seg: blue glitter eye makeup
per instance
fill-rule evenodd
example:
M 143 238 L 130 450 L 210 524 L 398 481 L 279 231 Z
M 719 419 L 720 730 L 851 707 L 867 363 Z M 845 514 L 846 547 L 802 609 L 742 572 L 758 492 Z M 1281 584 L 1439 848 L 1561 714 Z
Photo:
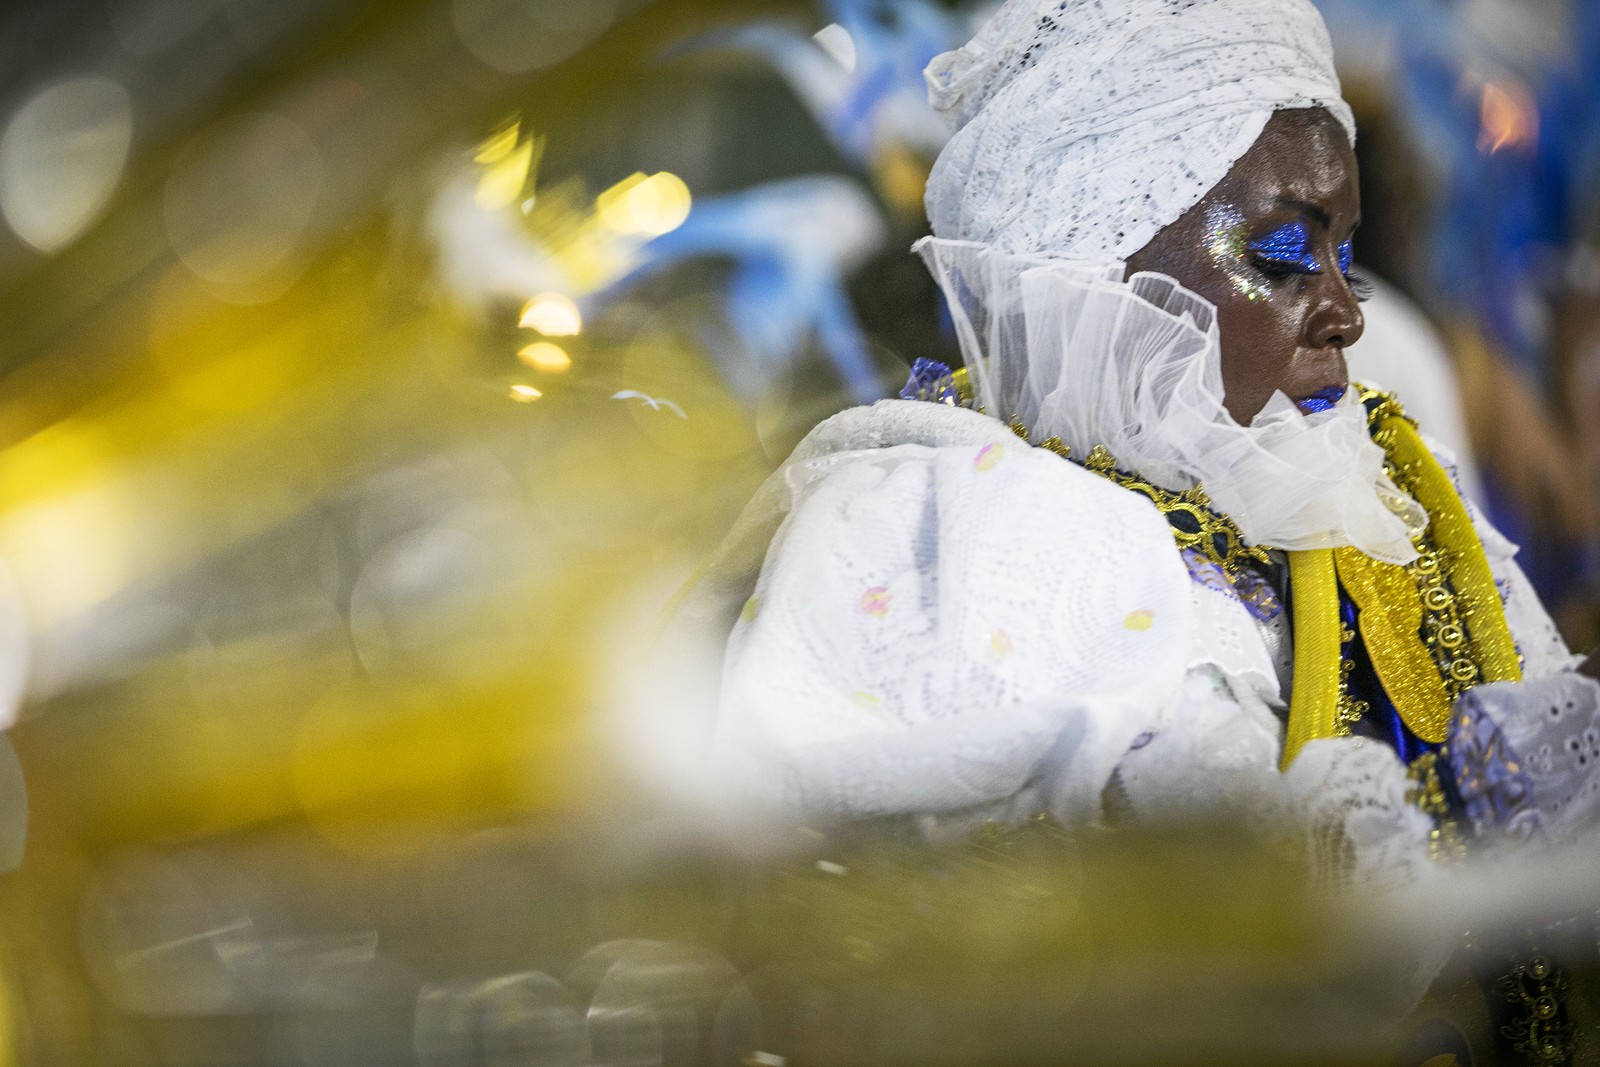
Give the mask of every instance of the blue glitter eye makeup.
M 1296 220 L 1280 226 L 1263 236 L 1252 239 L 1242 213 L 1232 205 L 1211 205 L 1207 210 L 1205 243 L 1212 259 L 1242 295 L 1253 301 L 1271 299 L 1273 277 L 1293 274 L 1320 274 L 1324 269 L 1313 250 L 1312 238 L 1305 222 Z M 1347 239 L 1336 250 L 1338 270 L 1348 281 L 1359 301 L 1370 295 L 1370 286 L 1351 273 L 1353 258 L 1353 242 Z
M 1249 243 L 1248 249 L 1262 265 L 1310 274 L 1318 273 L 1322 269 L 1312 253 L 1310 238 L 1304 223 L 1297 220 L 1286 224 Z
M 1283 225 L 1264 236 L 1249 242 L 1247 247 L 1258 267 L 1271 271 L 1288 273 L 1319 274 L 1324 268 L 1313 253 L 1310 236 L 1304 223 L 1298 220 Z M 1352 241 L 1347 240 L 1339 245 L 1336 252 L 1339 274 L 1349 276 L 1353 261 Z

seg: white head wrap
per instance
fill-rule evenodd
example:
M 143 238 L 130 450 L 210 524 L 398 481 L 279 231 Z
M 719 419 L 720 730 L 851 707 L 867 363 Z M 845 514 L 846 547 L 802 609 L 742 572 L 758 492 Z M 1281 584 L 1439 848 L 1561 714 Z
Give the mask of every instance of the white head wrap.
M 1251 542 L 1289 550 L 1354 545 L 1375 558 L 1399 563 L 1416 558 L 1408 532 L 1425 524 L 1426 514 L 1383 473 L 1383 454 L 1366 433 L 1364 411 L 1351 392 L 1331 411 L 1306 416 L 1280 391 L 1245 428 L 1225 408 L 1215 306 L 1166 276 L 1144 273 L 1124 280 L 1124 259 L 1204 197 L 1252 145 L 1275 110 L 1323 106 L 1353 135 L 1353 120 L 1340 95 L 1325 27 L 1309 0 L 1010 0 L 965 48 L 937 57 L 927 70 L 932 102 L 954 116 L 958 130 L 934 165 L 925 199 L 935 235 L 917 246 L 945 294 L 981 404 L 993 415 L 1020 418 L 1037 440 L 1058 436 L 1078 457 L 1103 444 L 1121 465 L 1171 489 L 1201 485 Z
M 931 102 L 958 127 L 930 173 L 925 204 L 936 236 L 987 243 L 1003 251 L 1125 259 L 1201 199 L 1252 145 L 1275 110 L 1325 107 L 1354 139 L 1354 119 L 1341 97 L 1326 28 L 1310 0 L 1009 0 L 964 48 L 937 56 L 926 70 Z

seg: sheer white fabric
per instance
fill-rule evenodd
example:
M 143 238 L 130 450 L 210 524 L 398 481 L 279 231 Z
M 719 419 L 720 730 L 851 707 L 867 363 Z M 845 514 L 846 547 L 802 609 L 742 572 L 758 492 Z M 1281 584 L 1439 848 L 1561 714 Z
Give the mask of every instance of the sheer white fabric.
M 933 167 L 924 200 L 936 235 L 985 242 L 1005 251 L 1125 258 L 1201 199 L 1253 143 L 1275 109 L 1326 107 L 1354 139 L 1354 122 L 1340 95 L 1326 29 L 1309 0 L 1009 0 L 964 48 L 938 56 L 926 70 L 931 102 L 958 128 Z
M 1080 457 L 1101 444 L 1124 466 L 1169 489 L 1203 486 L 1218 509 L 1233 518 L 1249 542 L 1287 550 L 1354 545 L 1376 559 L 1405 563 L 1416 557 L 1407 529 L 1427 522 L 1422 508 L 1395 487 L 1383 471 L 1383 453 L 1368 436 L 1364 411 L 1351 393 L 1332 411 L 1306 416 L 1280 391 L 1246 428 L 1235 422 L 1224 407 L 1220 349 L 1213 305 L 1163 274 L 1139 273 L 1124 282 L 1121 262 L 1011 255 L 977 243 L 926 238 L 915 245 L 943 290 L 982 407 L 1003 420 L 1016 416 L 1040 440 L 1056 435 Z

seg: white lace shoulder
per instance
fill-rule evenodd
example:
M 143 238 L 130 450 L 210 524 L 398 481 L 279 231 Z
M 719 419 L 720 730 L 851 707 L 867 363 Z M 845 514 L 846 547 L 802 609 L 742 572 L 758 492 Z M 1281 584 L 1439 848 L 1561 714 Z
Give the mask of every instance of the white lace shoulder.
M 727 767 L 742 768 L 746 793 L 813 818 L 1015 810 L 1018 797 L 1072 825 L 1099 818 L 1102 789 L 1135 737 L 1160 725 L 1176 703 L 1193 634 L 1189 581 L 1163 518 L 1147 501 L 1020 440 L 994 419 L 942 405 L 888 401 L 824 422 L 775 476 L 786 513 L 728 645 L 716 742 Z

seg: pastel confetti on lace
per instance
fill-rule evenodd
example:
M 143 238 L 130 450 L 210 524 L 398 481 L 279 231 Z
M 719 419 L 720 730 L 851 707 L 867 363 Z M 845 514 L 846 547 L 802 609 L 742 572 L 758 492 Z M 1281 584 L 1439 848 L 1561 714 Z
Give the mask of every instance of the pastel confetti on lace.
M 998 464 L 1004 453 L 1004 446 L 998 443 L 991 443 L 980 449 L 974 460 L 974 468 L 979 471 L 988 471 Z
M 1003 629 L 997 628 L 988 634 L 989 644 L 994 654 L 998 657 L 1004 657 L 1010 654 L 1014 649 L 1014 643 L 1010 635 Z
M 874 586 L 865 591 L 862 595 L 860 601 L 860 609 L 865 614 L 876 617 L 882 617 L 889 612 L 893 599 L 892 595 L 885 586 Z
M 1125 629 L 1137 631 L 1147 631 L 1153 626 L 1154 616 L 1152 611 L 1141 609 L 1129 613 L 1124 620 L 1123 625 Z

